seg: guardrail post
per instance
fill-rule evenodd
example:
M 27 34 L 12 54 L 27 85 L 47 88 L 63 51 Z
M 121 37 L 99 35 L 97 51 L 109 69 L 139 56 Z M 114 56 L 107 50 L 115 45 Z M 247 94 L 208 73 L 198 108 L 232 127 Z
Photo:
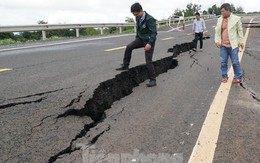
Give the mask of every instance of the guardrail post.
M 157 29 L 161 28 L 160 27 L 160 23 L 157 24 Z
M 134 28 L 134 31 L 136 34 L 137 30 L 136 25 Z
M 105 34 L 104 33 L 103 27 L 101 27 L 100 31 L 101 29 L 101 35 Z
M 42 31 L 42 39 L 45 40 L 46 40 L 46 31 Z
M 119 32 L 121 35 L 122 31 L 122 27 L 119 27 Z
M 76 32 L 76 37 L 79 37 L 79 29 L 77 27 Z

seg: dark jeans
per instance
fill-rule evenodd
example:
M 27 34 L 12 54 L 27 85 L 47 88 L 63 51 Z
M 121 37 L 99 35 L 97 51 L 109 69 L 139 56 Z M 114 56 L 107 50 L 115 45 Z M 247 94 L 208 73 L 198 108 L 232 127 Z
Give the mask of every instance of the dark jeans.
M 194 46 L 195 49 L 197 49 L 197 43 L 199 39 L 200 42 L 200 49 L 202 49 L 203 45 L 203 33 L 201 32 L 199 33 L 195 33 Z
M 144 43 L 141 39 L 137 38 L 134 41 L 127 45 L 124 56 L 123 63 L 125 65 L 129 65 L 130 63 L 132 52 L 135 48 L 136 49 L 140 48 L 145 47 L 146 43 Z M 148 77 L 151 79 L 155 79 L 156 77 L 155 69 L 153 63 L 152 64 L 152 59 L 154 51 L 154 47 L 155 43 L 154 43 L 149 51 L 145 51 L 145 54 L 146 66 L 148 70 Z

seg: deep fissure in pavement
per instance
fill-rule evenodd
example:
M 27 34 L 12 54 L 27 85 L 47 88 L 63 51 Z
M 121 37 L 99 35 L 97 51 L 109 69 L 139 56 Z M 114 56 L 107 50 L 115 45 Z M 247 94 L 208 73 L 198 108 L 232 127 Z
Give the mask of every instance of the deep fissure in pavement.
M 121 73 L 115 76 L 115 78 L 100 83 L 98 87 L 94 91 L 92 98 L 86 101 L 85 106 L 81 109 L 69 109 L 62 114 L 57 117 L 57 119 L 64 117 L 71 116 L 89 116 L 94 122 L 85 126 L 83 130 L 81 130 L 79 134 L 70 142 L 70 146 L 60 152 L 54 156 L 50 157 L 49 162 L 55 162 L 59 157 L 59 156 L 63 155 L 67 153 L 71 153 L 79 149 L 72 149 L 72 145 L 74 141 L 75 141 L 79 138 L 84 137 L 90 129 L 94 127 L 105 119 L 105 110 L 109 109 L 114 102 L 120 100 L 120 99 L 129 95 L 133 92 L 133 88 L 139 86 L 139 84 L 143 82 L 148 79 L 148 74 L 147 70 L 146 65 L 139 65 Z M 174 55 L 153 62 L 157 75 L 167 72 L 169 69 L 173 69 L 178 65 L 178 61 L 172 58 L 177 57 L 180 53 L 190 51 L 193 45 L 193 42 L 184 43 L 179 45 L 177 44 L 171 48 L 168 49 L 168 52 L 172 52 Z M 89 144 L 94 144 L 102 134 L 103 134 L 108 130 L 105 130 L 91 140 Z M 73 107 L 73 103 L 79 100 L 81 94 L 77 99 L 72 100 L 68 106 L 68 108 Z
M 64 114 L 59 115 L 57 118 L 65 117 L 70 115 L 81 116 L 87 116 L 91 117 L 95 121 L 100 121 L 104 116 L 104 111 L 110 108 L 113 102 L 120 100 L 122 98 L 131 94 L 134 87 L 137 87 L 141 83 L 148 79 L 148 75 L 147 69 L 145 65 L 139 65 L 121 73 L 115 76 L 115 78 L 102 82 L 94 91 L 93 97 L 86 102 L 83 108 L 78 110 L 76 109 L 71 109 L 67 110 Z M 192 41 L 188 43 L 184 43 L 179 45 L 178 44 L 172 47 L 174 48 L 169 48 L 168 51 L 173 53 L 173 55 L 153 62 L 156 72 L 158 75 L 166 72 L 170 69 L 174 69 L 178 65 L 178 61 L 172 58 L 177 57 L 180 53 L 188 51 L 192 48 L 193 44 Z M 67 106 L 72 106 L 74 102 L 72 102 Z M 74 101 L 76 100 L 71 100 Z
M 246 25 L 248 25 L 244 27 L 246 28 L 260 28 L 260 24 L 259 26 L 260 23 L 256 23 L 253 22 L 249 23 L 241 23 Z
M 58 116 L 57 118 L 65 117 L 70 115 L 83 116 L 87 116 L 91 117 L 94 121 L 98 121 L 102 119 L 105 110 L 109 109 L 114 102 L 119 100 L 122 98 L 131 94 L 134 87 L 137 87 L 141 83 L 148 79 L 148 73 L 145 65 L 140 65 L 130 69 L 119 74 L 114 78 L 101 83 L 94 91 L 93 97 L 86 102 L 83 108 L 79 110 L 73 109 L 69 109 L 63 114 Z M 177 60 L 171 59 L 174 57 L 170 56 L 159 60 L 154 63 L 155 68 L 157 75 L 165 72 L 176 67 L 178 64 Z

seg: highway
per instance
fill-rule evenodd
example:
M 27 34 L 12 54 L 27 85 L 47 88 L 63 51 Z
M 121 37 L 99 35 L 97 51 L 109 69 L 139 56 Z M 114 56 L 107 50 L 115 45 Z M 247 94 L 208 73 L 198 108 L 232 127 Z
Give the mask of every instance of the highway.
M 133 51 L 129 72 L 119 72 L 115 70 L 122 62 L 125 46 L 134 39 L 135 34 L 125 34 L 75 39 L 56 44 L 45 42 L 40 46 L 36 44 L 25 45 L 16 49 L 0 48 L 0 162 L 6 163 L 23 162 L 84 162 L 84 152 L 94 148 L 98 153 L 105 153 L 94 161 L 102 161 L 111 153 L 119 155 L 125 153 L 133 154 L 135 150 L 145 155 L 152 154 L 159 155 L 159 153 L 174 155 L 176 162 L 206 162 L 213 159 L 209 162 L 260 162 L 260 78 L 259 74 L 260 66 L 260 51 L 259 47 L 260 39 L 260 17 L 243 17 L 244 34 L 248 33 L 247 41 L 245 50 L 240 53 L 242 58 L 241 63 L 243 70 L 243 80 L 241 84 L 231 84 L 231 80 L 225 85 L 221 84 L 219 49 L 214 46 L 214 27 L 217 19 L 206 20 L 206 24 L 210 38 L 205 40 L 203 52 L 193 52 L 183 43 L 190 43 L 194 37 L 191 33 L 191 26 L 187 25 L 184 31 L 174 30 L 168 27 L 159 30 L 153 59 L 158 69 L 157 87 L 146 88 L 147 79 L 143 69 L 145 61 L 144 50 L 140 49 Z M 174 66 L 167 67 L 168 59 L 174 54 L 167 49 L 173 48 L 177 43 L 184 48 L 173 59 Z M 217 110 L 211 118 L 209 113 L 214 106 Z M 131 73 L 135 74 L 135 83 L 131 82 Z M 212 141 L 210 146 L 203 146 L 203 141 L 207 142 Z M 136 158 L 129 158 L 129 162 L 134 162 Z M 203 151 L 197 151 L 202 145 Z M 247 28 L 251 20 L 251 28 Z

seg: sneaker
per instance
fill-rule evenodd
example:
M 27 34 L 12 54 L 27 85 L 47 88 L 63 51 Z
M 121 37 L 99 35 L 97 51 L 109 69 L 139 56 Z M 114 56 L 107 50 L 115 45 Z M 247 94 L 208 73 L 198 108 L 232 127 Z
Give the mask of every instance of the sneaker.
M 118 71 L 127 70 L 129 69 L 129 66 L 124 64 L 121 64 L 121 67 L 115 69 Z
M 147 84 L 146 83 L 147 87 L 152 87 L 157 85 L 156 82 L 156 80 L 154 79 L 150 79 L 148 83 Z
M 196 48 L 192 48 L 192 49 L 195 53 L 197 50 Z
M 228 79 L 229 78 L 223 78 L 221 82 L 223 83 L 227 83 Z
M 232 82 L 233 84 L 237 84 L 241 82 L 241 80 L 237 78 L 234 78 Z
M 203 52 L 203 49 L 200 49 L 200 52 Z

